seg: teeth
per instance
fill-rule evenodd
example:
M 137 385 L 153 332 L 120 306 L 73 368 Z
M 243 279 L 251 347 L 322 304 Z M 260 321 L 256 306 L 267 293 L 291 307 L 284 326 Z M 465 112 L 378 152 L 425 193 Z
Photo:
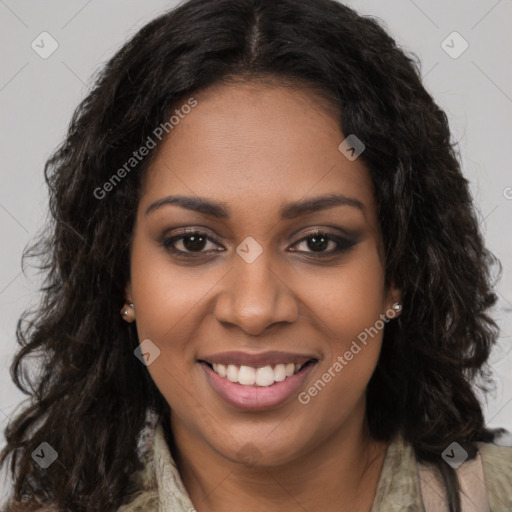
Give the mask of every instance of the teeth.
M 256 380 L 256 371 L 254 368 L 247 366 L 241 366 L 239 371 L 238 378 L 238 382 L 243 385 L 254 385 Z
M 257 369 L 255 373 L 255 381 L 256 385 L 261 386 L 269 386 L 273 384 L 276 380 L 275 373 L 271 366 L 266 366 Z
M 230 382 L 237 383 L 248 386 L 254 386 L 267 387 L 272 385 L 276 382 L 280 382 L 293 375 L 299 371 L 303 365 L 291 363 L 285 364 L 278 364 L 273 367 L 269 365 L 257 368 L 243 365 L 240 366 L 231 364 L 228 365 L 213 363 L 213 370 L 222 377 L 227 378 Z
M 228 380 L 234 383 L 237 383 L 238 381 L 239 367 L 232 365 L 228 365 L 227 367 L 226 376 Z
M 223 377 L 227 376 L 226 375 L 226 366 L 222 364 L 218 364 L 216 370 L 219 375 Z M 215 369 L 215 364 L 214 367 Z
M 284 380 L 287 377 L 286 372 L 285 365 L 283 364 L 279 364 L 275 366 L 274 371 L 274 377 L 275 381 L 279 382 Z

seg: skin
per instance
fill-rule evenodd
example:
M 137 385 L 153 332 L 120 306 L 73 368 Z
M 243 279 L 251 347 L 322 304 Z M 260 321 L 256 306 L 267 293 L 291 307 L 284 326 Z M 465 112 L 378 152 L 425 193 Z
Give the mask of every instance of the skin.
M 319 360 L 299 391 L 305 391 L 344 354 L 360 333 L 388 311 L 401 294 L 393 287 L 385 288 L 381 237 L 371 179 L 361 158 L 350 162 L 337 148 L 344 139 L 335 108 L 309 90 L 261 83 L 244 82 L 215 86 L 194 96 L 199 104 L 169 133 L 145 177 L 132 238 L 130 282 L 125 285 L 127 302 L 134 302 L 139 340 L 150 339 L 162 352 L 147 368 L 172 410 L 171 426 L 177 448 L 173 454 L 194 507 L 198 512 L 244 510 L 258 511 L 370 510 L 388 445 L 370 438 L 365 415 L 366 387 L 376 365 L 382 341 L 382 330 L 306 405 L 300 403 L 295 395 L 278 407 L 258 412 L 241 411 L 225 403 L 213 390 L 197 360 L 200 356 L 230 350 L 257 352 L 276 350 L 312 354 Z M 278 216 L 281 204 L 331 193 L 339 193 L 362 202 L 363 209 L 343 204 L 284 221 Z M 198 196 L 224 203 L 232 211 L 228 219 L 218 219 L 171 204 L 144 213 L 153 202 L 170 195 Z M 356 235 L 355 246 L 322 259 L 305 237 L 315 228 L 344 237 L 343 230 Z M 186 257 L 173 255 L 160 242 L 179 233 L 184 228 L 197 228 L 220 242 L 208 241 Z M 235 250 L 250 235 L 264 250 L 250 265 Z M 173 243 L 175 248 L 190 252 L 190 238 Z M 239 451 L 253 453 L 252 461 L 242 461 Z M 320 253 L 330 253 L 337 245 L 330 241 Z

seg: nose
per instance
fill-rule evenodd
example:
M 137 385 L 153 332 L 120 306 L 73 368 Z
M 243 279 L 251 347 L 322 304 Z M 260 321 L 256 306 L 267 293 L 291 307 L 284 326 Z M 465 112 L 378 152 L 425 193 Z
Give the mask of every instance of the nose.
M 214 309 L 214 316 L 219 322 L 237 326 L 250 335 L 256 336 L 278 323 L 292 323 L 297 320 L 298 312 L 298 304 L 290 283 L 286 283 L 286 276 L 280 275 L 279 270 L 271 268 L 269 260 L 265 257 L 265 251 L 255 261 L 248 263 L 241 258 L 235 258 L 234 267 L 222 281 L 222 287 L 218 294 Z

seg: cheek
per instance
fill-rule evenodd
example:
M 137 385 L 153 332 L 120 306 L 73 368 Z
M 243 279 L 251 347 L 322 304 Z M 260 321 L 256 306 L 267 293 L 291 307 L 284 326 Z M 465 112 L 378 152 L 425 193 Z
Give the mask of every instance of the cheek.
M 166 259 L 164 251 L 154 247 L 146 241 L 142 243 L 136 235 L 131 256 L 131 281 L 134 302 L 136 306 L 136 325 L 138 337 L 141 343 L 149 339 L 157 348 L 159 354 L 147 368 L 155 383 L 165 396 L 171 388 L 174 391 L 189 371 L 187 367 L 192 356 L 188 354 L 190 345 L 183 330 L 187 327 L 191 310 L 200 298 L 200 294 L 196 292 L 196 288 L 187 287 L 182 272 L 176 271 L 172 272 L 172 267 Z
M 376 250 L 370 243 L 365 243 L 341 265 L 331 269 L 323 274 L 317 271 L 312 278 L 308 279 L 304 292 L 308 307 L 312 308 L 315 314 L 330 331 L 332 337 L 336 342 L 333 346 L 341 351 L 354 338 L 365 329 L 374 325 L 384 311 L 385 305 L 384 272 Z
M 136 235 L 131 256 L 131 282 L 136 310 L 136 327 L 139 340 L 149 339 L 160 351 L 158 357 L 147 367 L 151 377 L 171 407 L 176 410 L 178 415 L 191 413 L 197 405 L 200 413 L 204 416 L 204 410 L 198 402 L 190 397 L 195 384 L 200 377 L 200 367 L 196 364 L 197 350 L 196 337 L 200 339 L 201 323 L 209 320 L 208 312 L 212 291 L 224 274 L 218 269 L 204 271 L 199 267 L 184 267 L 171 263 L 167 254 L 152 242 Z
M 173 345 L 176 350 L 187 341 L 185 334 L 193 335 L 194 327 L 197 328 L 197 315 L 204 307 L 205 301 L 219 277 L 217 272 L 203 272 L 200 267 L 187 267 L 173 264 L 163 248 L 155 247 L 156 243 L 145 239 L 140 240 L 134 239 L 134 246 L 131 256 L 131 280 L 136 310 L 137 327 L 140 339 L 148 338 L 166 346 Z M 191 320 L 196 316 L 195 323 Z
M 307 404 L 315 402 L 315 407 L 328 411 L 334 401 L 337 405 L 330 413 L 340 421 L 339 416 L 352 409 L 361 397 L 378 361 L 383 333 L 386 323 L 382 320 L 385 309 L 384 275 L 377 251 L 369 249 L 364 251 L 361 250 L 336 271 L 330 272 L 326 278 L 318 278 L 308 283 L 307 293 L 310 298 L 308 304 L 313 310 L 312 318 L 318 319 L 318 327 L 326 337 L 326 357 L 318 369 L 312 385 L 300 401 L 307 408 Z

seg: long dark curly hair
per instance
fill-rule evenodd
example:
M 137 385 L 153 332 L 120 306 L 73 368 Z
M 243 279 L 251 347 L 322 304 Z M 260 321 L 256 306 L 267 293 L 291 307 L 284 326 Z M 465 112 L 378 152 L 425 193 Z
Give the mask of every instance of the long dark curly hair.
M 486 393 L 492 381 L 487 359 L 500 331 L 488 312 L 498 299 L 493 291 L 501 265 L 485 247 L 467 181 L 461 173 L 456 143 L 451 140 L 447 117 L 422 85 L 419 58 L 400 49 L 379 22 L 332 0 L 189 0 L 147 24 L 109 60 L 95 78 L 93 89 L 74 112 L 66 138 L 44 166 L 50 193 L 50 220 L 35 242 L 25 249 L 23 258 L 36 257 L 45 278 L 38 308 L 26 311 L 18 322 L 16 334 L 20 348 L 11 365 L 12 380 L 30 398 L 4 430 L 7 443 L 0 457 L 0 465 L 9 460 L 14 486 L 8 511 L 31 510 L 114 511 L 136 491 L 129 476 L 143 468 L 135 449 L 148 409 L 167 417 L 170 409 L 145 368 L 132 353 L 138 344 L 135 324 L 126 324 L 119 315 L 129 274 L 129 249 L 141 183 L 152 156 L 146 157 L 102 198 L 97 192 L 181 102 L 209 86 L 234 80 L 268 79 L 313 88 L 341 112 L 340 127 L 344 135 L 355 134 L 367 146 L 360 158 L 366 163 L 373 181 L 385 251 L 386 281 L 400 287 L 405 306 L 400 317 L 386 326 L 379 362 L 367 388 L 367 417 L 373 438 L 390 441 L 399 431 L 412 445 L 418 460 L 432 462 L 443 477 L 451 512 L 460 511 L 459 486 L 455 471 L 440 458 L 442 451 L 455 439 L 475 458 L 477 441 L 492 441 L 494 433 L 486 428 L 475 385 Z M 60 455 L 49 471 L 40 469 L 30 455 L 43 442 L 49 443 Z

